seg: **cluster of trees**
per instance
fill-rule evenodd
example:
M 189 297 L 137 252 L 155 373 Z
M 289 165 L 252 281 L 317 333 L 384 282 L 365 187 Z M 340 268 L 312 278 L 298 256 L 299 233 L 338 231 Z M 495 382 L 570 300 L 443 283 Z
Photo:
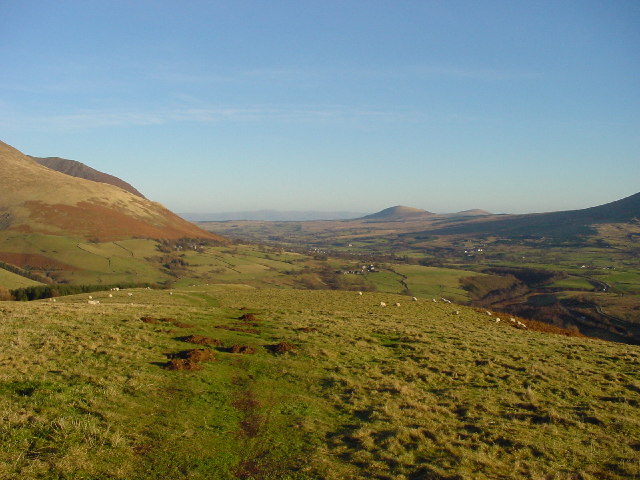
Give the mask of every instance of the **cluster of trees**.
M 155 288 L 160 288 L 156 285 L 147 283 L 122 283 L 124 284 L 106 285 L 72 285 L 68 284 L 42 285 L 21 288 L 8 291 L 11 298 L 6 298 L 6 300 L 25 301 L 29 301 L 55 297 L 61 296 L 100 291 L 106 291 L 116 287 L 121 289 L 130 288 L 144 288 L 148 287 Z

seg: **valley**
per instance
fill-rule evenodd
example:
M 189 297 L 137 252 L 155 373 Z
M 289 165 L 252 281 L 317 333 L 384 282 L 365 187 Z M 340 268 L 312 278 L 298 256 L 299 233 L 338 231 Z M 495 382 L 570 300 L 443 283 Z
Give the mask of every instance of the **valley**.
M 189 223 L 158 204 L 120 187 L 121 183 L 80 164 L 54 161 L 61 171 L 52 170 L 1 143 L 0 214 L 0 378 L 0 479 L 285 479 L 478 480 L 487 478 L 620 479 L 639 477 L 640 309 L 639 224 L 635 216 L 637 195 L 595 211 L 532 216 L 495 216 L 479 210 L 440 215 L 409 207 L 395 207 L 355 220 L 291 222 L 238 221 Z

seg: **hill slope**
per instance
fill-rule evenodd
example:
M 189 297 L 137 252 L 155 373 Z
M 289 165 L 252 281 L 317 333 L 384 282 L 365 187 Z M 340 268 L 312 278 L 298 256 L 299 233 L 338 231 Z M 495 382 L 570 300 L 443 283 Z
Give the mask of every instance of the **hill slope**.
M 57 302 L 3 302 L 0 335 L 11 339 L 0 352 L 0 402 L 4 421 L 0 423 L 0 478 L 195 479 L 439 479 L 622 479 L 640 476 L 639 347 L 532 332 L 473 309 L 441 303 L 407 301 L 408 297 L 376 293 L 282 290 L 258 290 L 239 285 L 183 288 L 173 291 L 138 290 L 94 293 L 100 305 L 88 305 L 87 295 L 57 298 Z M 380 301 L 401 306 L 380 307 Z
M 147 198 L 131 185 L 118 177 L 98 171 L 80 162 L 72 160 L 65 159 L 58 157 L 48 157 L 44 158 L 28 156 L 38 163 L 50 169 L 75 177 L 82 178 L 93 181 L 114 185 L 142 198 Z
M 490 233 L 505 236 L 511 235 L 564 236 L 589 233 L 591 225 L 610 223 L 626 223 L 640 220 L 640 192 L 626 198 L 598 206 L 584 209 L 554 212 L 518 215 L 478 217 L 469 219 L 468 221 L 441 228 L 427 230 L 432 234 L 457 234 Z
M 362 217 L 363 220 L 377 220 L 390 221 L 395 220 L 416 219 L 422 217 L 427 217 L 434 216 L 434 214 L 425 210 L 406 206 L 395 206 L 383 210 L 373 214 Z
M 115 186 L 74 177 L 55 171 L 41 165 L 7 144 L 0 142 L 0 230 L 24 233 L 76 236 L 104 240 L 122 239 L 135 237 L 142 238 L 174 239 L 186 237 L 224 241 L 221 237 L 204 231 L 174 214 L 159 204 L 134 195 Z

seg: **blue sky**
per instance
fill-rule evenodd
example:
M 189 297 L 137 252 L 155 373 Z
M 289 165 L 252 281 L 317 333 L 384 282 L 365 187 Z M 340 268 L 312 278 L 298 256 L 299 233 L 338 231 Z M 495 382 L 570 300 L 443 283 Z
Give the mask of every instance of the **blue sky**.
M 363 1 L 257 1 L 38 1 L 0 2 L 0 139 L 31 155 L 72 158 L 129 181 L 149 197 L 180 213 L 267 209 L 376 211 L 399 203 L 441 213 L 480 207 L 495 212 L 531 212 L 582 208 L 608 202 L 640 192 L 640 1 L 625 1 Z

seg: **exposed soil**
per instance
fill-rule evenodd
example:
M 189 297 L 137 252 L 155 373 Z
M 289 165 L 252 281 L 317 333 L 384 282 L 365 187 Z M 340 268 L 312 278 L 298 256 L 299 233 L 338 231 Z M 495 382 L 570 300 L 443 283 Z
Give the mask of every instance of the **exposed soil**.
M 187 350 L 179 352 L 166 354 L 166 356 L 171 359 L 164 367 L 170 370 L 198 370 L 202 369 L 201 362 L 215 361 L 215 352 L 208 349 L 198 349 L 194 350 Z
M 245 436 L 251 438 L 256 437 L 258 434 L 263 421 L 257 411 L 259 409 L 260 405 L 254 394 L 251 390 L 245 390 L 240 392 L 232 402 L 232 406 L 244 414 L 244 418 L 240 422 L 240 433 Z
M 245 345 L 233 345 L 227 350 L 231 353 L 250 354 L 252 354 L 256 352 L 255 348 Z
M 259 321 L 259 319 L 255 314 L 251 313 L 247 313 L 242 315 L 237 319 L 247 322 L 254 322 Z
M 156 324 L 160 323 L 158 319 L 153 317 L 148 316 L 144 316 L 139 319 L 142 321 L 142 322 L 150 324 Z
M 192 335 L 184 337 L 180 337 L 179 340 L 184 342 L 201 345 L 220 346 L 224 345 L 220 340 L 212 338 L 199 335 Z
M 272 352 L 281 354 L 289 352 L 294 352 L 295 350 L 295 346 L 288 342 L 281 342 L 277 344 L 270 347 Z

